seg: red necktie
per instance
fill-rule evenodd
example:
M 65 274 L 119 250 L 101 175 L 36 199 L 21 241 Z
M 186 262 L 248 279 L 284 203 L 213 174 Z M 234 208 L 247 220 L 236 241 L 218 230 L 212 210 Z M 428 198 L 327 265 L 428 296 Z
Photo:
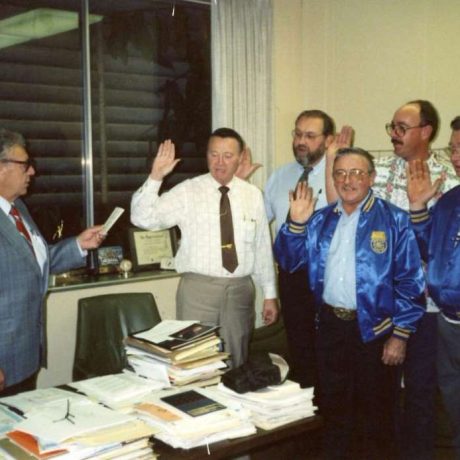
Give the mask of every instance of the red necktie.
M 233 274 L 238 265 L 238 260 L 234 240 L 234 235 L 232 217 L 230 202 L 227 194 L 229 190 L 229 188 L 225 186 L 221 186 L 219 190 L 222 194 L 220 202 L 220 216 L 221 238 L 221 246 L 223 267 Z
M 33 250 L 32 241 L 30 235 L 16 207 L 12 206 L 11 207 L 10 214 L 12 215 L 15 221 L 16 226 L 17 230 L 21 233 L 30 245 Z

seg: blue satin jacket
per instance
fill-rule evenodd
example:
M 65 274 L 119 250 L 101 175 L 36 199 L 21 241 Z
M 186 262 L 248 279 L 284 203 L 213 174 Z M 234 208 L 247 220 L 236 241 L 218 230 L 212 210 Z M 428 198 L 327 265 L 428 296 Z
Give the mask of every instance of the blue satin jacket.
M 431 296 L 437 305 L 446 316 L 456 320 L 460 320 L 460 186 L 457 186 L 442 196 L 433 208 L 429 211 L 411 212 L 411 218 L 419 245 L 422 257 L 428 264 L 427 278 L 428 288 Z
M 368 342 L 390 331 L 399 338 L 408 339 L 410 332 L 415 331 L 416 324 L 425 312 L 424 292 L 425 284 L 417 242 L 410 221 L 408 213 L 370 193 L 362 206 L 356 233 L 356 279 L 357 313 L 361 335 L 364 342 Z M 310 285 L 314 293 L 317 305 L 321 307 L 326 262 L 329 249 L 340 215 L 338 207 L 334 204 L 315 212 L 306 225 L 301 225 L 291 222 L 284 224 L 278 234 L 274 247 L 275 255 L 280 266 L 285 270 L 292 272 L 300 268 L 308 268 Z

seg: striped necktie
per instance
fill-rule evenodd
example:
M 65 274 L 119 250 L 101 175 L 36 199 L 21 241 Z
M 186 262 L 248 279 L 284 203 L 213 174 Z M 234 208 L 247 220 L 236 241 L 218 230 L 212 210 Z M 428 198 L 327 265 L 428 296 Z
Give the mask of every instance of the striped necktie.
M 305 165 L 304 170 L 299 178 L 297 183 L 302 182 L 307 182 L 308 184 L 308 177 L 310 173 L 313 169 L 311 166 L 306 166 Z
M 295 190 L 300 182 L 307 182 L 308 185 L 308 178 L 310 173 L 313 169 L 313 167 L 309 166 L 305 166 L 303 171 L 296 184 Z M 290 212 L 289 209 L 286 217 L 286 221 L 289 221 L 290 216 Z
M 33 251 L 33 247 L 31 237 L 24 223 L 18 210 L 15 206 L 11 206 L 10 213 L 14 219 L 16 226 L 17 229 L 21 234 L 27 241 Z

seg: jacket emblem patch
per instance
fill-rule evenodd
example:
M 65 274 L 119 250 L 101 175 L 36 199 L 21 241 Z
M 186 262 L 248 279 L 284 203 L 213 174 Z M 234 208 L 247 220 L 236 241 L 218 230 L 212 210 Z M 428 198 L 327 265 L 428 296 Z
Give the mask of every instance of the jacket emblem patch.
M 371 247 L 374 252 L 378 254 L 380 254 L 384 253 L 387 249 L 387 241 L 385 232 L 381 231 L 373 231 L 371 234 Z

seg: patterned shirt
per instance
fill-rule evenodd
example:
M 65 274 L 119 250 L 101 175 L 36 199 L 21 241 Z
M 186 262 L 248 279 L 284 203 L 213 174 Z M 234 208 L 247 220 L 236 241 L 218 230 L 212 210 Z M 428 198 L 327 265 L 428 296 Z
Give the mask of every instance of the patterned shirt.
M 396 205 L 407 211 L 409 210 L 409 203 L 406 191 L 407 186 L 406 167 L 407 162 L 402 158 L 395 155 L 381 157 L 375 160 L 376 174 L 377 172 L 375 183 L 372 187 L 376 196 L 378 196 Z M 430 208 L 443 193 L 460 184 L 459 178 L 456 174 L 448 158 L 442 154 L 433 152 L 430 155 L 427 162 L 433 181 L 439 177 L 443 177 L 445 179 L 438 195 L 428 204 Z
M 406 165 L 407 163 L 404 159 L 394 155 L 380 157 L 375 160 L 376 174 L 376 179 L 373 188 L 375 195 L 380 197 L 390 202 L 407 211 L 409 210 L 409 203 L 406 191 L 407 187 Z M 428 203 L 429 207 L 433 206 L 443 193 L 460 184 L 460 180 L 447 157 L 437 152 L 431 152 L 427 162 L 431 175 L 433 181 L 439 177 L 443 177 L 444 181 L 438 194 Z M 439 311 L 433 300 L 427 296 L 427 311 L 431 312 L 435 312 Z

